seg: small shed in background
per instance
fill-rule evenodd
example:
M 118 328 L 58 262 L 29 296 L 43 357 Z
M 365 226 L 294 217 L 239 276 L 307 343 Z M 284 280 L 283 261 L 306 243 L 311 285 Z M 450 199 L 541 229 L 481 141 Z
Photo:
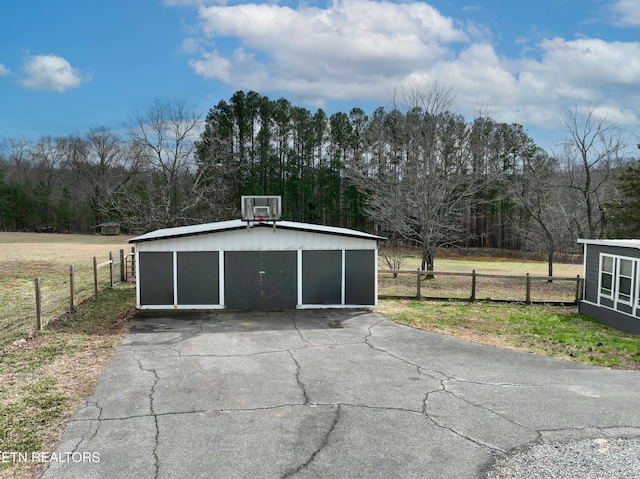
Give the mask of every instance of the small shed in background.
M 635 239 L 601 240 L 579 239 L 578 242 L 584 245 L 584 285 L 583 298 L 579 304 L 579 312 L 624 332 L 640 334 L 640 240 Z
M 249 222 L 239 219 L 214 223 L 157 230 L 129 240 L 135 244 L 137 271 L 137 307 L 141 309 L 276 309 L 377 307 L 377 258 L 378 242 L 382 237 L 350 229 L 284 221 L 273 222 Z
M 105 222 L 98 225 L 94 226 L 97 234 L 104 235 L 120 235 L 120 223 L 116 222 Z

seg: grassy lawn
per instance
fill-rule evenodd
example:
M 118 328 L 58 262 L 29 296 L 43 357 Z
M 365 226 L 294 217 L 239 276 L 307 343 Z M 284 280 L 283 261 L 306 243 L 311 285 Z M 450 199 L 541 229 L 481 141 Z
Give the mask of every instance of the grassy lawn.
M 82 304 L 74 314 L 55 321 L 44 330 L 17 341 L 0 351 L 0 451 L 19 452 L 26 453 L 30 458 L 31 452 L 53 451 L 65 424 L 81 403 L 93 390 L 97 379 L 112 356 L 114 350 L 126 333 L 130 324 L 128 320 L 135 304 L 135 286 L 123 285 L 117 288 L 107 290 Z M 19 462 L 15 464 L 0 461 L 0 478 L 30 478 L 39 470 L 39 464 Z
M 524 302 L 526 298 L 526 275 L 547 277 L 548 273 L 548 264 L 543 261 L 521 260 L 516 259 L 460 256 L 461 257 L 436 257 L 434 278 L 421 280 L 421 297 L 428 298 L 470 299 L 472 280 L 470 276 L 460 276 L 438 275 L 438 272 L 465 273 L 471 274 L 474 270 L 477 274 L 519 276 L 519 278 L 502 278 L 478 277 L 476 283 L 476 299 L 485 300 L 517 301 Z M 405 258 L 401 269 L 412 272 L 400 273 L 395 277 L 390 273 L 379 273 L 379 296 L 395 296 L 416 297 L 417 279 L 415 271 L 420 267 L 421 258 L 414 254 L 409 254 Z M 534 302 L 561 302 L 570 303 L 576 300 L 576 280 L 556 280 L 551 283 L 544 279 L 531 279 L 530 301 Z M 554 265 L 554 277 L 575 278 L 582 273 L 582 264 L 565 264 L 559 263 Z M 388 266 L 381 257 L 378 263 L 380 270 L 388 270 Z
M 26 334 L 35 327 L 35 293 L 34 278 L 42 277 L 43 313 L 45 320 L 57 316 L 69 308 L 69 268 L 72 263 L 75 267 L 75 288 L 76 302 L 93 294 L 94 283 L 93 270 L 93 257 L 96 256 L 100 262 L 107 260 L 110 251 L 117 254 L 120 249 L 130 252 L 130 245 L 126 243 L 127 238 L 122 236 L 110 236 L 24 233 L 11 233 L 1 232 L 0 237 L 0 349 Z M 108 285 L 108 267 L 99 271 L 99 280 L 101 287 Z
M 578 314 L 576 307 L 529 306 L 520 304 L 477 303 L 433 301 L 391 300 L 380 300 L 378 311 L 391 319 L 417 328 L 454 336 L 464 340 L 536 353 L 605 367 L 640 370 L 640 337 L 623 333 Z
M 546 261 L 542 261 L 507 258 L 500 258 L 481 256 L 435 256 L 434 271 L 461 272 L 469 273 L 476 269 L 476 273 L 495 274 L 504 274 L 523 275 L 527 273 L 534 275 L 548 275 L 548 265 Z M 575 276 L 582 273 L 583 264 L 554 263 L 554 276 Z M 411 252 L 405 258 L 401 268 L 414 271 L 421 266 L 421 257 Z M 378 263 L 380 269 L 389 269 L 388 265 L 381 258 Z

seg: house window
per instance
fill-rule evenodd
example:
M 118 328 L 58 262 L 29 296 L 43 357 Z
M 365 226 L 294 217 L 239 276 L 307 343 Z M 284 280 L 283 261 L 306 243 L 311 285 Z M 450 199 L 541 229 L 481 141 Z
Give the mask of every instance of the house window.
M 599 292 L 598 303 L 625 313 L 640 317 L 640 259 L 604 254 L 600 254 Z
M 632 304 L 633 290 L 632 291 L 634 262 L 632 260 L 619 258 L 619 270 L 617 286 L 618 294 L 618 301 L 627 304 Z
M 600 278 L 600 296 L 610 299 L 613 299 L 613 291 L 614 263 L 615 265 L 614 257 L 606 255 L 601 255 Z

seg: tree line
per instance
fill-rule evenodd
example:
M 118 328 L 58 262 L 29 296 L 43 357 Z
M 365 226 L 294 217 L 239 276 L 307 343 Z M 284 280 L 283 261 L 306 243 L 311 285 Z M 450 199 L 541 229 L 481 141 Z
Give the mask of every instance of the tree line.
M 240 195 L 281 195 L 284 219 L 353 228 L 387 235 L 391 243 L 420 245 L 425 268 L 432 267 L 436 247 L 457 246 L 539 250 L 551 255 L 574 250 L 576 238 L 602 238 L 608 235 L 637 234 L 637 223 L 624 205 L 637 200 L 640 171 L 636 162 L 622 156 L 626 146 L 617 127 L 596 116 L 596 109 L 567 111 L 564 117 L 566 138 L 558 154 L 553 156 L 537 146 L 521 125 L 497 122 L 484 112 L 469 120 L 453 111 L 454 94 L 438 84 L 428 88 L 398 90 L 389 107 L 379 107 L 370 116 L 358 108 L 328 115 L 320 108 L 315 113 L 282 99 L 274 101 L 255 92 L 239 92 L 211 108 L 205 118 L 182 102 L 157 101 L 131 113 L 126 135 L 100 126 L 85 134 L 62 137 L 44 136 L 36 141 L 20 138 L 3 139 L 0 160 L 0 231 L 45 230 L 88 232 L 104 221 L 118 221 L 130 233 L 239 217 Z

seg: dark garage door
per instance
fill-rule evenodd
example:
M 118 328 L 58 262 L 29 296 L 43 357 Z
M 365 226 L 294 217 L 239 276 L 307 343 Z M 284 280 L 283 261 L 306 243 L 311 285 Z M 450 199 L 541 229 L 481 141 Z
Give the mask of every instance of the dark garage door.
M 225 255 L 225 303 L 227 308 L 234 309 L 295 309 L 297 302 L 297 251 L 227 251 Z
M 173 305 L 174 301 L 173 276 L 173 253 L 169 252 L 141 252 L 139 255 L 139 264 L 138 268 L 140 292 L 140 303 L 143 305 Z
M 183 305 L 214 305 L 219 304 L 219 251 L 199 251 L 195 252 L 177 252 L 177 270 L 178 304 Z
M 338 250 L 332 251 L 311 250 L 302 252 L 302 300 L 303 304 L 331 304 L 336 305 L 341 304 L 342 266 L 342 252 Z
M 371 250 L 347 250 L 345 254 L 345 298 L 346 304 L 355 305 L 371 305 L 375 304 L 375 283 L 376 279 L 375 264 L 375 251 Z

